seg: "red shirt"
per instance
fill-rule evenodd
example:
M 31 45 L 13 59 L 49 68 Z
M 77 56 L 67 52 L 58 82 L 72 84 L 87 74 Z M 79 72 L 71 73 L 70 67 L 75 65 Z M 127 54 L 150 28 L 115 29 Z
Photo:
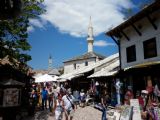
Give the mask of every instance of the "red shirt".
M 144 101 L 142 97 L 140 96 L 138 97 L 139 103 L 143 108 L 144 104 Z

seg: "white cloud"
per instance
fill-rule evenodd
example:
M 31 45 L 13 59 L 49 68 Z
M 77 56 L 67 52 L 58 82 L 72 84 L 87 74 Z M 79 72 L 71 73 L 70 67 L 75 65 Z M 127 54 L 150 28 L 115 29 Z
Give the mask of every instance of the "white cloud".
M 35 31 L 35 27 L 42 28 L 44 30 L 45 30 L 45 26 L 44 26 L 46 23 L 46 21 L 42 19 L 30 19 L 29 21 L 30 25 L 27 29 L 28 32 L 32 32 Z
M 94 42 L 94 46 L 102 47 L 109 46 L 115 46 L 115 44 L 113 43 L 109 43 L 103 40 L 99 40 Z
M 35 30 L 33 26 L 29 26 L 27 29 L 28 34 L 29 32 L 33 32 Z
M 133 7 L 132 3 L 128 0 L 45 0 L 44 3 L 45 6 L 47 11 L 45 14 L 41 15 L 42 21 L 48 22 L 52 24 L 54 27 L 58 28 L 60 32 L 67 33 L 73 36 L 81 37 L 83 36 L 87 36 L 87 30 L 89 22 L 89 17 L 92 16 L 92 22 L 94 30 L 94 34 L 95 36 L 107 30 L 111 27 L 113 27 L 119 24 L 123 21 L 124 15 L 120 12 L 120 8 L 128 8 Z M 42 27 L 41 25 L 45 23 L 40 24 L 38 21 L 32 21 L 36 26 Z
M 29 21 L 31 25 L 41 28 L 43 28 L 43 23 L 41 23 L 41 21 L 37 19 L 30 19 Z

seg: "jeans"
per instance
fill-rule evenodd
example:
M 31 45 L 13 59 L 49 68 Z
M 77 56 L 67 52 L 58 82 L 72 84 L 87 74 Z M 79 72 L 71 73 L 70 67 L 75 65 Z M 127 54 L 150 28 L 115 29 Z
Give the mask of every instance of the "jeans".
M 52 112 L 53 104 L 53 99 L 51 98 L 49 98 L 49 108 L 50 112 Z
M 44 106 L 47 110 L 47 100 L 46 99 L 42 99 L 42 108 L 44 111 Z
M 104 107 L 102 107 L 102 120 L 107 120 L 106 115 L 106 108 Z

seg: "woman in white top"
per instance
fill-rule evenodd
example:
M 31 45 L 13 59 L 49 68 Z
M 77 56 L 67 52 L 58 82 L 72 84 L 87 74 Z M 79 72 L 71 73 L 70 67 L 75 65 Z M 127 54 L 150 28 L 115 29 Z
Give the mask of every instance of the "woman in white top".
M 155 96 L 157 97 L 159 102 L 160 102 L 160 87 L 159 83 L 155 85 L 154 92 Z
M 54 101 L 54 106 L 53 111 L 55 116 L 55 120 L 62 120 L 64 107 L 62 99 L 62 95 L 60 94 L 58 94 L 58 98 Z

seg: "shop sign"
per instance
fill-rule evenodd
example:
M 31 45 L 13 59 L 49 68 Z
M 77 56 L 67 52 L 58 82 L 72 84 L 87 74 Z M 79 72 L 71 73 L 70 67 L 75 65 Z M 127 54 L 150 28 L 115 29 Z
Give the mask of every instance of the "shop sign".
M 131 99 L 130 101 L 130 105 L 133 106 L 133 113 L 132 120 L 142 120 L 141 117 L 141 115 L 139 103 L 138 99 Z
M 7 107 L 18 106 L 19 104 L 19 89 L 15 88 L 6 88 L 8 89 L 4 89 L 3 103 L 3 107 Z

